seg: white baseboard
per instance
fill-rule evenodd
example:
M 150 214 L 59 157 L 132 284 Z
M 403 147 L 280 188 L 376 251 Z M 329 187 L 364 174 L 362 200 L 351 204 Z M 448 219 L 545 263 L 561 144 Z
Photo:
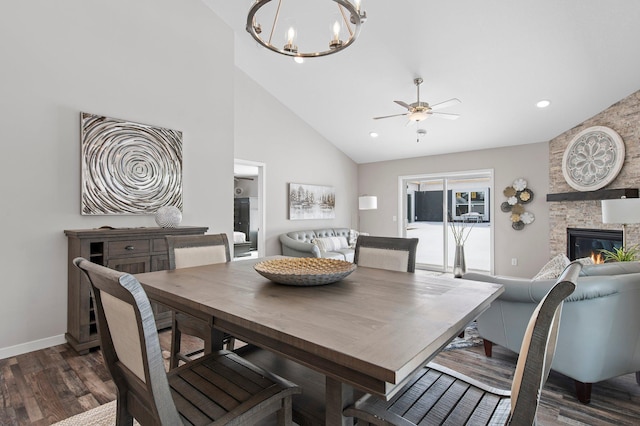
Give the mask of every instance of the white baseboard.
M 64 334 L 54 336 L 25 343 L 0 349 L 0 359 L 4 359 L 34 351 L 66 343 Z

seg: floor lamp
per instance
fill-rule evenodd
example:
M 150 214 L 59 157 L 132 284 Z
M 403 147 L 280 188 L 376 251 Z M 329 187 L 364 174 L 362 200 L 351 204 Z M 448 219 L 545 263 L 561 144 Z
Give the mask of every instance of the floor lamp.
M 602 200 L 602 220 L 604 224 L 622 224 L 623 228 L 623 248 L 627 249 L 626 234 L 626 225 L 640 223 L 640 198 L 620 198 L 622 199 Z

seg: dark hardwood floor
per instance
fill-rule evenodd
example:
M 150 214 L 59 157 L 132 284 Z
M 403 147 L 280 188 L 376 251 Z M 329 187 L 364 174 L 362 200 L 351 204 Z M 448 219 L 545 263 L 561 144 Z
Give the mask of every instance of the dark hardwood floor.
M 115 388 L 105 368 L 99 351 L 92 351 L 88 355 L 78 356 L 67 344 L 53 347 L 6 359 L 0 360 L 0 392 L 2 399 L 0 425 L 48 425 L 115 399 Z M 593 385 L 592 404 L 582 405 L 574 396 L 573 381 L 553 371 L 543 391 L 538 416 L 538 424 L 543 425 L 640 425 L 640 386 L 636 384 L 634 375 L 630 374 Z M 435 361 L 498 387 L 509 387 L 515 366 L 516 355 L 500 347 L 494 347 L 494 358 L 485 358 L 481 346 L 476 348 L 453 350 L 440 354 Z M 160 332 L 162 349 L 168 348 L 170 331 Z

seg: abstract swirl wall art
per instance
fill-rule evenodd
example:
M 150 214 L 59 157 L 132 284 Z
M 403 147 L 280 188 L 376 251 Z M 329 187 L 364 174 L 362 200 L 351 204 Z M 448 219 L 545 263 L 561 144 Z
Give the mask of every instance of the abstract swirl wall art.
M 174 206 L 181 210 L 183 206 L 182 191 L 182 132 L 174 130 L 96 115 L 82 112 L 81 117 L 81 144 L 82 174 L 81 214 L 86 215 L 142 214 L 153 215 L 161 206 Z

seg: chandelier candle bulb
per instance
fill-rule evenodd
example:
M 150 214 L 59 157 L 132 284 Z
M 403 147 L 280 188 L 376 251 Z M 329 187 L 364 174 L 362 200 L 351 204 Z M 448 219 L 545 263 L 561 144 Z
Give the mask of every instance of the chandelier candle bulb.
M 290 52 L 294 53 L 297 52 L 297 46 L 295 46 L 294 41 L 296 34 L 296 30 L 292 27 L 290 27 L 287 32 L 286 38 L 287 42 L 284 47 L 284 50 Z

